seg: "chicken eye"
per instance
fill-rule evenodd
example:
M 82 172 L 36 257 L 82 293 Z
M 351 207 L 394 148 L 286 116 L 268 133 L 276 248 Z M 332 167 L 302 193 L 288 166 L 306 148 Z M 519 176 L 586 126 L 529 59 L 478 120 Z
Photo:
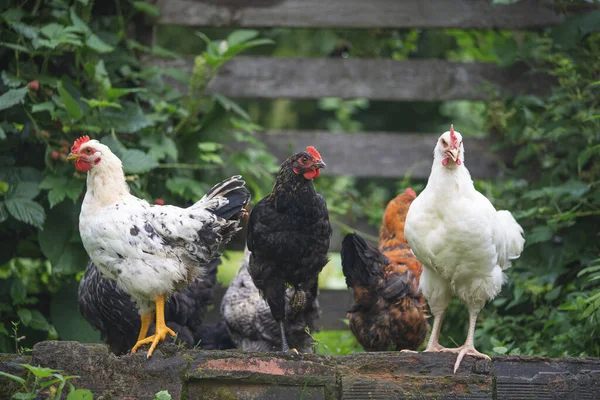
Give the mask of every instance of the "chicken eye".
M 446 147 L 447 147 L 448 144 L 447 143 L 444 139 L 441 139 L 440 141 L 443 146 Z
M 302 157 L 302 162 L 307 162 L 308 160 L 309 159 L 305 156 Z
M 86 148 L 84 151 L 85 153 L 89 155 L 90 154 L 92 154 L 92 149 L 90 148 Z

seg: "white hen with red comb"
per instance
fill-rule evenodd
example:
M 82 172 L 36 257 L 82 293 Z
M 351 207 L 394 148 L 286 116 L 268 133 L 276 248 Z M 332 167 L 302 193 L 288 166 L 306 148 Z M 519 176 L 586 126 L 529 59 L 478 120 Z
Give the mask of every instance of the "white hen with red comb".
M 519 258 L 524 246 L 523 230 L 508 210 L 496 211 L 490 201 L 475 189 L 469 172 L 464 164 L 464 150 L 461 134 L 451 129 L 440 136 L 435 147 L 432 170 L 426 187 L 411 205 L 405 222 L 405 234 L 411 249 L 424 266 L 420 281 L 420 286 L 434 316 L 434 325 L 426 351 L 444 351 L 458 354 L 454 369 L 455 373 L 466 354 L 482 358 L 490 358 L 474 349 L 474 333 L 477 316 L 486 303 L 497 296 L 506 278 L 502 271 L 510 267 L 511 260 Z M 446 349 L 439 345 L 438 339 L 444 312 L 453 295 L 468 305 L 470 319 L 468 335 L 464 345 L 456 349 Z

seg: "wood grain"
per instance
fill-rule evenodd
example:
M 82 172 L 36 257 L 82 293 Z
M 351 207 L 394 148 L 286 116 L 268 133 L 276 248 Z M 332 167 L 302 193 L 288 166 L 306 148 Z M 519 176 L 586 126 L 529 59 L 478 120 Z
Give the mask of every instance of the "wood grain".
M 482 100 L 492 97 L 527 93 L 528 94 L 545 95 L 549 93 L 552 79 L 542 74 L 534 74 L 522 63 L 503 69 L 491 63 L 460 63 L 434 59 L 396 61 L 385 59 L 331 59 L 248 57 L 236 57 L 225 64 L 210 83 L 207 92 L 211 94 L 218 93 L 229 97 L 250 98 L 271 98 L 318 99 L 323 97 L 366 98 L 373 100 L 412 101 Z M 191 72 L 193 63 L 192 59 L 178 60 L 168 60 L 150 57 L 145 63 L 163 68 L 181 67 Z
M 408 174 L 415 178 L 428 178 L 433 160 L 433 151 L 438 135 L 401 133 L 370 132 L 366 133 L 335 133 L 310 131 L 284 131 L 259 134 L 255 137 L 263 142 L 271 153 L 281 162 L 294 153 L 303 150 L 310 144 L 318 149 L 327 165 L 321 175 L 346 175 L 360 177 L 400 178 Z M 465 150 L 465 163 L 474 178 L 492 178 L 499 174 L 498 164 L 500 160 L 499 155 L 488 152 L 493 142 L 488 139 L 466 138 L 464 142 Z
M 155 2 L 161 12 L 159 23 L 166 24 L 205 26 L 257 27 L 374 28 L 485 28 L 528 29 L 556 25 L 564 19 L 547 6 L 552 2 L 535 0 L 523 0 L 507 5 L 494 5 L 490 0 L 317 0 L 159 0 Z

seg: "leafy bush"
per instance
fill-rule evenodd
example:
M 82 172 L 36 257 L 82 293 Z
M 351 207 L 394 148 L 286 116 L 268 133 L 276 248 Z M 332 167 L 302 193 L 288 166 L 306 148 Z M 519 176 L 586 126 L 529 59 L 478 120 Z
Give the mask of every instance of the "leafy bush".
M 141 57 L 179 58 L 175 54 L 157 46 L 146 46 L 126 36 L 127 27 L 139 11 L 154 14 L 157 10 L 143 2 L 126 3 L 121 10 L 118 1 L 112 15 L 94 15 L 93 2 L 55 0 L 14 6 L 0 13 L 3 68 L 0 89 L 0 290 L 0 352 L 12 349 L 9 321 L 20 321 L 29 343 L 58 335 L 47 319 L 47 302 L 40 299 L 57 292 L 86 267 L 87 256 L 80 242 L 77 223 L 85 176 L 77 172 L 65 159 L 76 137 L 86 134 L 108 145 L 121 159 L 133 194 L 152 202 L 185 205 L 198 199 L 217 180 L 241 171 L 257 198 L 270 188 L 267 181 L 275 167 L 274 160 L 252 136 L 262 128 L 251 122 L 246 110 L 221 95 L 204 96 L 206 84 L 224 62 L 246 49 L 271 43 L 268 39 L 257 39 L 258 31 L 233 31 L 226 40 L 214 42 L 201 33 L 197 34 L 198 47 L 205 46 L 206 50 L 196 58 L 190 75 L 181 69 L 150 66 Z

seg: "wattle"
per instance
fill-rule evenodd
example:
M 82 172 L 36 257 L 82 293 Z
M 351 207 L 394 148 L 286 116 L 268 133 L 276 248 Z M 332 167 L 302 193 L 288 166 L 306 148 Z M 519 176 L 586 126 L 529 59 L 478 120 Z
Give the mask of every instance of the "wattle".
M 320 170 L 318 169 L 314 170 L 311 170 L 304 173 L 303 175 L 305 178 L 306 179 L 313 179 L 317 178 L 320 174 Z
M 83 172 L 87 172 L 90 168 L 91 170 L 91 164 L 81 159 L 77 159 L 75 162 L 75 166 L 78 171 Z

